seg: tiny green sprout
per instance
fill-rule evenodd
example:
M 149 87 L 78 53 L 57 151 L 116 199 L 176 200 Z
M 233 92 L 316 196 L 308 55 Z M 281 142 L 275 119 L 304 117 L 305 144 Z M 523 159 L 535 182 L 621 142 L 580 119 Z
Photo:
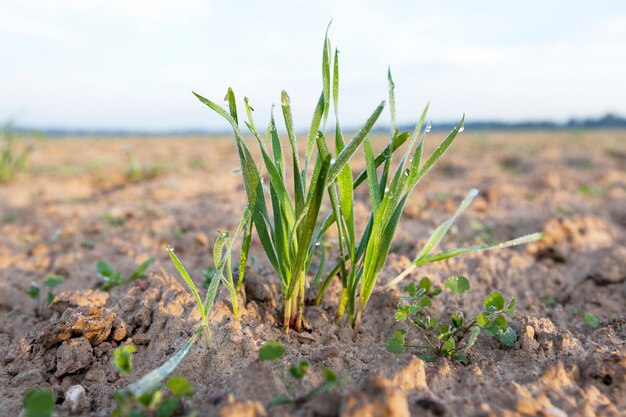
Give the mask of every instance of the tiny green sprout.
M 308 370 L 310 366 L 309 362 L 305 361 L 299 361 L 294 365 L 289 368 L 289 372 L 291 376 L 297 379 L 301 379 L 306 375 Z
M 98 274 L 104 281 L 100 288 L 104 291 L 107 291 L 116 286 L 130 283 L 136 280 L 144 280 L 149 277 L 145 274 L 146 269 L 155 261 L 155 257 L 151 257 L 136 267 L 128 278 L 125 278 L 123 274 L 117 271 L 107 262 L 103 260 L 98 260 L 96 264 L 96 270 Z
M 48 275 L 44 280 L 44 286 L 48 288 L 47 305 L 49 305 L 53 302 L 56 297 L 52 290 L 64 282 L 64 277 L 57 275 Z
M 274 361 L 283 357 L 286 351 L 285 347 L 282 343 L 275 341 L 270 341 L 263 344 L 259 350 L 258 361 Z
M 406 331 L 403 329 L 395 329 L 393 336 L 387 339 L 387 350 L 392 353 L 404 353 L 405 349 L 405 337 Z
M 31 390 L 27 392 L 23 399 L 23 405 L 26 417 L 50 417 L 54 414 L 55 400 L 53 395 L 50 391 L 43 389 L 39 390 Z
M 187 379 L 181 376 L 171 376 L 167 381 L 167 385 L 170 390 L 175 396 L 180 397 L 189 397 L 193 396 L 194 392 L 193 388 Z
M 584 319 L 586 324 L 594 329 L 599 327 L 599 321 L 597 317 L 592 313 L 587 311 L 584 315 Z
M 132 371 L 132 354 L 137 350 L 135 346 L 131 345 L 126 345 L 115 349 L 112 356 L 113 362 L 115 368 L 120 374 L 125 375 L 130 375 Z
M 37 299 L 39 296 L 41 291 L 38 285 L 34 283 L 32 283 L 27 292 L 30 298 L 35 299 Z
M 393 353 L 402 353 L 408 348 L 428 349 L 437 356 L 446 356 L 465 364 L 469 363 L 469 358 L 466 353 L 477 341 L 482 330 L 487 334 L 497 336 L 501 344 L 506 347 L 512 347 L 517 339 L 517 335 L 508 325 L 506 317 L 513 317 L 515 313 L 516 301 L 512 298 L 506 308 L 504 297 L 498 292 L 493 292 L 486 297 L 483 303 L 484 310 L 471 320 L 466 320 L 463 313 L 453 313 L 449 315 L 449 322 L 441 322 L 438 318 L 431 315 L 428 311 L 432 304 L 432 299 L 441 292 L 442 287 L 433 285 L 429 278 L 424 278 L 419 282 L 419 287 L 414 283 L 407 285 L 404 291 L 409 295 L 400 297 L 401 302 L 396 309 L 395 315 L 396 321 L 404 321 L 413 324 L 426 342 L 428 346 L 410 346 L 405 343 L 406 330 L 402 329 L 395 329 L 393 335 L 387 339 L 387 350 Z M 443 288 L 450 291 L 456 295 L 462 295 L 470 289 L 470 282 L 465 277 L 453 276 L 445 280 Z M 422 353 L 418 356 L 424 360 L 431 360 L 433 355 L 429 353 Z

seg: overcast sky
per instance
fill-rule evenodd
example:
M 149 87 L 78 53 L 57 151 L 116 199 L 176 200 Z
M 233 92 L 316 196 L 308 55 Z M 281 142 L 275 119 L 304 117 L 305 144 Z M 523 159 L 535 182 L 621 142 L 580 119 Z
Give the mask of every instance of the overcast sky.
M 333 18 L 330 34 L 333 45 L 340 49 L 341 81 L 340 109 L 344 126 L 358 126 L 386 95 L 386 69 L 390 65 L 395 79 L 399 122 L 413 122 L 429 99 L 433 121 L 456 120 L 465 112 L 469 120 L 499 119 L 507 121 L 597 116 L 612 111 L 626 116 L 626 1 L 546 0 L 502 1 L 319 1 L 275 0 L 263 1 L 159 0 L 0 0 L 0 121 L 13 118 L 22 126 L 76 128 L 176 129 L 194 128 L 227 129 L 226 124 L 191 96 L 191 89 L 218 101 L 231 85 L 240 99 L 248 95 L 260 122 L 266 120 L 272 103 L 279 103 L 282 88 L 290 94 L 297 126 L 307 126 L 321 88 L 321 52 L 326 24 Z

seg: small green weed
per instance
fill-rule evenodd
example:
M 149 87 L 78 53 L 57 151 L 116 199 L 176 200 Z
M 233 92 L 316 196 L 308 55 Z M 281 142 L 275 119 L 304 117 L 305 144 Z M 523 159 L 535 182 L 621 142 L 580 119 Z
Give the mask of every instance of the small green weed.
M 598 319 L 594 314 L 590 312 L 586 312 L 584 315 L 584 320 L 586 324 L 592 328 L 598 328 L 600 324 Z
M 43 389 L 39 390 L 29 390 L 23 399 L 23 405 L 26 417 L 50 417 L 53 415 L 55 407 L 55 399 L 53 394 L 48 390 Z
M 147 279 L 148 277 L 145 273 L 146 269 L 155 261 L 155 257 L 151 257 L 135 268 L 128 278 L 125 278 L 122 273 L 117 271 L 107 262 L 103 260 L 98 260 L 96 264 L 96 268 L 98 275 L 105 281 L 100 285 L 100 290 L 107 291 L 116 286 L 130 283 L 134 281 Z
M 318 385 L 302 394 L 298 396 L 295 392 L 294 381 L 302 389 L 302 381 L 309 373 L 310 363 L 306 361 L 300 361 L 288 368 L 288 373 L 281 366 L 280 370 L 281 376 L 284 381 L 289 393 L 288 395 L 280 395 L 274 398 L 270 401 L 270 405 L 280 405 L 293 404 L 300 407 L 308 402 L 321 393 L 330 391 L 345 383 L 345 377 L 339 378 L 335 372 L 329 368 L 325 368 L 321 371 L 321 375 L 324 381 Z M 259 350 L 258 361 L 277 361 L 283 357 L 286 351 L 285 347 L 280 342 L 270 341 L 264 344 Z
M 113 227 L 119 227 L 123 226 L 125 222 L 125 218 L 122 216 L 115 216 L 108 213 L 104 213 L 106 214 L 101 215 L 101 218 L 106 225 Z
M 418 285 L 411 283 L 404 290 L 408 295 L 401 297 L 402 302 L 398 307 L 395 313 L 395 320 L 409 322 L 416 328 L 427 345 L 423 346 L 406 344 L 405 337 L 406 333 L 405 329 L 396 329 L 391 337 L 387 339 L 387 349 L 393 353 L 403 353 L 406 348 L 415 348 L 425 351 L 419 356 L 426 361 L 433 361 L 438 356 L 448 356 L 463 363 L 468 363 L 467 351 L 475 344 L 481 331 L 489 335 L 496 336 L 503 346 L 510 347 L 516 342 L 517 338 L 515 331 L 508 326 L 507 317 L 514 317 L 516 304 L 515 299 L 511 299 L 506 307 L 504 298 L 500 292 L 492 292 L 484 299 L 483 311 L 471 320 L 464 319 L 464 313 L 454 313 L 450 315 L 449 322 L 444 322 L 430 314 L 429 309 L 432 305 L 433 299 L 441 294 L 443 290 L 450 290 L 455 296 L 459 296 L 470 290 L 470 282 L 463 276 L 452 276 L 447 279 L 443 286 L 434 286 L 429 278 L 423 277 Z
M 45 277 L 43 284 L 46 289 L 47 288 L 48 292 L 46 298 L 45 307 L 49 306 L 54 300 L 56 296 L 53 291 L 57 287 L 64 283 L 64 278 L 61 276 L 52 274 Z M 27 293 L 31 299 L 36 300 L 35 315 L 39 316 L 40 312 L 40 301 L 41 289 L 36 283 L 32 283 Z

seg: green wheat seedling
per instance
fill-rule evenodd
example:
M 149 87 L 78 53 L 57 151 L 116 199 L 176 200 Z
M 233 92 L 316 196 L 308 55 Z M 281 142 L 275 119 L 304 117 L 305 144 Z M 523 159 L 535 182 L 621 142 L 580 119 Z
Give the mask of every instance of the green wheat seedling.
M 201 299 L 197 287 L 180 261 L 171 246 L 167 246 L 169 256 L 194 297 L 200 311 L 204 329 L 205 346 L 210 347 L 212 335 L 208 321 L 209 314 L 212 309 L 220 282 L 224 284 L 230 292 L 234 316 L 238 316 L 238 310 L 237 295 L 240 291 L 243 284 L 244 275 L 251 239 L 250 210 L 246 207 L 232 240 L 229 233 L 225 231 L 219 231 L 214 247 L 214 254 L 213 258 L 215 266 L 212 272 L 204 302 Z M 239 266 L 240 270 L 238 282 L 235 284 L 232 271 L 231 261 L 232 257 L 231 253 L 233 242 L 237 240 L 238 236 L 243 231 L 242 247 Z M 226 275 L 223 274 L 226 268 Z
M 217 279 L 222 281 L 224 285 L 230 293 L 234 317 L 239 317 L 237 296 L 243 285 L 246 264 L 251 241 L 251 229 L 249 225 L 251 221 L 250 217 L 251 215 L 250 211 L 247 207 L 242 217 L 239 225 L 231 239 L 230 232 L 224 231 L 218 231 L 219 235 L 214 246 L 214 261 L 215 267 L 212 271 L 212 275 L 211 280 Z M 232 258 L 232 247 L 242 230 L 244 233 L 240 257 L 239 268 L 239 275 L 237 283 L 234 281 L 231 262 Z M 209 287 L 212 285 L 209 281 Z
M 274 406 L 292 404 L 301 407 L 308 402 L 320 394 L 330 391 L 346 383 L 347 374 L 340 378 L 333 369 L 327 368 L 322 369 L 321 374 L 324 381 L 313 388 L 300 395 L 296 395 L 293 381 L 301 387 L 302 380 L 309 375 L 310 365 L 308 361 L 301 360 L 289 367 L 288 376 L 283 367 L 279 367 L 281 376 L 289 392 L 289 395 L 280 395 L 275 397 L 270 401 L 270 405 Z M 259 350 L 258 361 L 277 361 L 283 357 L 286 351 L 285 347 L 280 342 L 270 341 L 264 344 Z
M 243 122 L 256 139 L 262 154 L 261 162 L 255 161 L 241 133 L 235 97 L 231 88 L 227 93 L 228 111 L 211 101 L 194 93 L 199 100 L 227 120 L 233 128 L 240 161 L 244 184 L 253 223 L 268 258 L 280 279 L 283 305 L 283 325 L 286 332 L 290 327 L 301 330 L 307 275 L 317 240 L 316 226 L 324 193 L 344 171 L 348 162 L 370 131 L 383 109 L 384 101 L 378 106 L 364 125 L 344 147 L 332 158 L 329 152 L 324 132 L 330 104 L 330 91 L 329 78 L 324 76 L 323 90 L 315 110 L 306 142 L 304 162 L 300 159 L 294 128 L 289 96 L 284 90 L 281 95 L 281 106 L 290 146 L 294 188 L 292 196 L 287 189 L 285 158 L 273 115 L 264 136 L 258 133 L 247 98 L 244 101 L 248 121 Z M 329 70 L 328 54 L 329 43 L 327 35 L 324 42 L 323 73 Z M 267 186 L 261 177 L 263 164 L 269 180 Z M 266 189 L 271 203 L 271 215 L 266 198 Z M 312 173 L 307 172 L 307 166 L 314 161 Z M 314 145 L 318 151 L 313 159 Z
M 29 156 L 32 151 L 32 146 L 28 145 L 20 149 L 17 144 L 10 130 L 10 125 L 6 125 L 2 130 L 2 134 L 0 152 L 0 183 L 8 183 L 21 171 L 25 170 Z
M 48 292 L 46 297 L 46 301 L 45 305 L 46 307 L 50 306 L 56 297 L 53 291 L 56 287 L 60 286 L 64 282 L 64 278 L 61 276 L 53 274 L 46 276 L 43 283 Z M 41 290 L 40 286 L 33 282 L 29 288 L 27 292 L 30 298 L 36 301 L 35 315 L 39 317 L 41 304 L 40 300 Z
M 151 257 L 139 265 L 138 265 L 128 278 L 125 278 L 123 274 L 116 270 L 106 261 L 102 260 L 98 260 L 96 264 L 96 269 L 98 274 L 103 280 L 100 289 L 104 291 L 108 291 L 113 287 L 130 283 L 139 280 L 144 280 L 149 277 L 145 274 L 146 269 L 155 261 L 155 257 Z
M 433 316 L 429 311 L 434 298 L 441 294 L 444 289 L 452 292 L 455 296 L 459 296 L 470 290 L 470 282 L 464 276 L 452 276 L 446 280 L 443 287 L 434 285 L 427 277 L 422 278 L 418 285 L 411 283 L 404 290 L 407 295 L 401 297 L 402 303 L 398 305 L 395 315 L 396 320 L 410 323 L 420 333 L 421 339 L 427 342 L 426 346 L 406 344 L 405 337 L 406 333 L 405 329 L 396 329 L 392 337 L 387 339 L 387 349 L 393 353 L 403 353 L 406 348 L 412 348 L 427 352 L 419 355 L 424 361 L 433 361 L 438 356 L 447 356 L 464 363 L 468 362 L 467 352 L 476 342 L 480 333 L 496 336 L 503 346 L 510 347 L 516 342 L 517 338 L 516 332 L 507 325 L 507 316 L 511 318 L 515 315 L 516 300 L 512 298 L 506 306 L 505 300 L 501 293 L 493 292 L 484 299 L 482 312 L 470 320 L 465 320 L 463 313 L 454 313 L 450 315 L 449 322 L 444 322 Z
M 430 130 L 429 125 L 424 127 L 429 105 L 425 107 L 413 133 L 407 132 L 400 133 L 395 127 L 395 85 L 389 70 L 388 79 L 391 120 L 391 139 L 387 149 L 393 149 L 396 142 L 407 142 L 405 152 L 391 177 L 390 168 L 394 152 L 387 151 L 383 155 L 384 161 L 380 176 L 377 170 L 378 163 L 369 140 L 365 140 L 366 179 L 368 183 L 372 213 L 358 244 L 355 236 L 353 206 L 352 176 L 348 165 L 330 189 L 330 196 L 339 236 L 339 262 L 327 277 L 317 297 L 318 303 L 331 279 L 337 275 L 341 278 L 343 288 L 336 318 L 339 323 L 347 311 L 349 324 L 357 328 L 363 312 L 375 287 L 378 277 L 386 262 L 396 229 L 408 198 L 419 182 L 444 154 L 464 128 L 464 117 L 423 163 L 422 158 L 425 136 Z M 479 191 L 473 189 L 453 217 L 437 228 L 414 262 L 415 267 L 426 263 L 449 258 L 475 251 L 515 245 L 539 239 L 541 235 L 535 234 L 504 243 L 472 246 L 429 257 L 447 232 L 456 218 L 471 202 Z M 335 111 L 337 116 L 338 76 L 337 52 L 335 52 L 333 78 L 332 82 Z M 341 131 L 337 117 L 335 135 L 338 140 L 337 147 L 341 149 Z M 390 283 L 387 287 L 394 285 L 415 268 L 411 268 L 407 273 Z

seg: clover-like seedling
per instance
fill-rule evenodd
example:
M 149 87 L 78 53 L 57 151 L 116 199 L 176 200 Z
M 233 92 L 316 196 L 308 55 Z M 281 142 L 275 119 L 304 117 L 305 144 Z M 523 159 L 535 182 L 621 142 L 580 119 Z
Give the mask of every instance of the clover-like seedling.
M 146 269 L 155 261 L 155 257 L 151 257 L 145 261 L 135 268 L 135 269 L 128 278 L 125 278 L 123 274 L 117 271 L 107 262 L 103 260 L 98 260 L 96 264 L 96 269 L 98 274 L 104 281 L 99 288 L 104 291 L 109 291 L 112 287 L 130 283 L 137 280 L 144 280 L 149 277 L 145 274 Z
M 55 399 L 53 393 L 45 389 L 40 390 L 31 390 L 27 392 L 23 399 L 23 405 L 26 417 L 50 417 L 53 415 L 55 406 Z
M 594 329 L 599 327 L 599 321 L 597 317 L 592 313 L 587 311 L 584 315 L 584 320 L 587 325 Z
M 270 405 L 277 406 L 277 405 L 294 404 L 300 407 L 321 393 L 329 391 L 344 383 L 346 378 L 339 378 L 335 372 L 329 368 L 322 369 L 321 374 L 325 381 L 301 395 L 296 395 L 294 387 L 292 383 L 287 377 L 285 370 L 281 366 L 280 371 L 281 376 L 290 392 L 288 395 L 280 395 L 274 398 L 270 401 Z M 282 343 L 275 341 L 268 341 L 259 350 L 258 361 L 276 361 L 284 356 L 286 349 Z M 309 372 L 310 366 L 310 362 L 301 360 L 288 368 L 288 375 L 297 382 L 301 382 Z
M 397 321 L 405 321 L 413 324 L 426 342 L 427 346 L 410 345 L 406 344 L 406 331 L 402 329 L 396 329 L 393 335 L 387 339 L 387 350 L 393 353 L 403 353 L 407 347 L 430 351 L 419 356 L 424 360 L 429 361 L 435 360 L 437 356 L 447 356 L 464 363 L 468 362 L 466 351 L 475 344 L 481 331 L 489 335 L 497 336 L 501 344 L 506 347 L 510 347 L 516 342 L 517 338 L 515 331 L 508 326 L 506 317 L 514 317 L 516 302 L 512 298 L 507 306 L 501 293 L 493 292 L 486 297 L 483 303 L 483 311 L 472 320 L 465 321 L 463 314 L 455 313 L 451 314 L 448 322 L 443 322 L 429 313 L 428 308 L 432 306 L 432 299 L 441 294 L 443 289 L 451 291 L 456 297 L 465 293 L 470 290 L 470 283 L 467 278 L 460 276 L 451 276 L 444 283 L 443 287 L 433 285 L 429 278 L 422 278 L 418 285 L 412 283 L 405 287 L 406 295 L 399 297 L 402 302 L 396 309 L 395 316 Z
M 64 278 L 59 275 L 50 274 L 45 278 L 43 283 L 45 288 L 47 288 L 47 293 L 45 307 L 49 306 L 53 302 L 56 297 L 53 291 L 56 287 L 60 286 L 64 282 Z M 32 283 L 27 292 L 30 298 L 36 300 L 35 315 L 39 316 L 40 308 L 40 301 L 41 289 L 36 283 Z
M 130 375 L 132 371 L 132 354 L 136 351 L 136 347 L 132 345 L 127 345 L 118 348 L 114 350 L 112 357 L 114 366 L 119 373 L 123 375 Z

